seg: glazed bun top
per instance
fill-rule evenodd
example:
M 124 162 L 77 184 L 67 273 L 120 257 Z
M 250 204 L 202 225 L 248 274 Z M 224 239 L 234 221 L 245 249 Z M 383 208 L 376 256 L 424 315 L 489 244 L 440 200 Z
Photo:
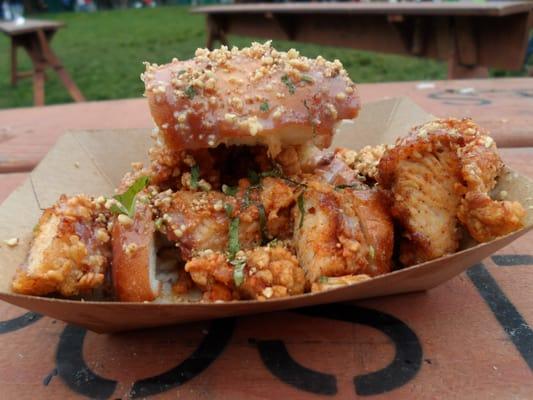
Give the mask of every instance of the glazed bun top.
M 340 120 L 356 118 L 360 105 L 359 98 L 354 84 L 339 61 L 328 62 L 320 56 L 315 59 L 300 56 L 298 51 L 292 49 L 287 52 L 277 51 L 267 42 L 263 44 L 254 43 L 249 47 L 243 49 L 222 47 L 216 50 L 198 49 L 193 59 L 185 61 L 174 59 L 171 63 L 160 66 L 146 63 L 146 71 L 141 75 L 153 118 L 167 145 L 177 150 L 215 147 L 220 144 L 235 145 L 267 145 L 273 155 L 277 154 L 282 146 L 311 142 L 322 148 L 331 144 L 335 124 Z

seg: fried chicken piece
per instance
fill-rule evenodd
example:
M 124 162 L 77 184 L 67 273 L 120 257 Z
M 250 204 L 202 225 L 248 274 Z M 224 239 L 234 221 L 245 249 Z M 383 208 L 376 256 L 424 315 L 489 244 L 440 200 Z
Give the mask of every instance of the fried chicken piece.
M 421 138 L 415 134 L 402 139 L 384 155 L 380 162 L 378 181 L 383 188 L 390 191 L 392 204 L 391 211 L 392 216 L 399 221 L 404 229 L 400 250 L 400 261 L 406 266 L 430 260 L 455 251 L 459 243 L 459 234 L 456 217 L 461 197 L 461 188 L 460 163 L 453 144 L 453 139 L 445 130 L 436 132 L 426 138 Z
M 462 201 L 458 211 L 458 218 L 467 228 L 471 236 L 478 242 L 486 242 L 520 229 L 524 226 L 524 221 L 526 213 L 521 204 L 515 201 L 497 201 L 490 198 L 488 194 L 477 192 L 468 192 Z
M 298 261 L 294 255 L 284 247 L 277 246 L 273 247 L 258 247 L 251 250 L 241 251 L 237 256 L 236 260 L 240 260 L 240 264 L 230 262 L 225 255 L 219 252 L 206 252 L 192 259 L 185 265 L 185 269 L 190 275 L 195 284 L 204 292 L 203 298 L 207 301 L 247 299 L 263 300 L 302 294 L 305 287 L 305 278 L 303 269 L 299 266 Z M 234 272 L 236 268 L 242 268 L 242 274 Z
M 294 190 L 286 183 L 282 179 L 270 177 L 262 178 L 261 183 L 252 187 L 248 179 L 242 179 L 234 196 L 215 191 L 201 192 L 182 190 L 173 193 L 169 190 L 156 195 L 154 202 L 161 219 L 159 224 L 170 241 L 174 242 L 181 251 L 182 257 L 186 260 L 191 258 L 194 251 L 209 250 L 217 252 L 224 252 L 227 248 L 228 244 L 230 221 L 236 217 L 239 221 L 239 242 L 242 249 L 249 249 L 260 245 L 262 241 L 270 240 L 275 237 L 284 238 L 290 237 L 292 233 L 292 226 L 290 222 L 290 209 L 294 202 Z
M 342 149 L 337 149 L 333 151 L 329 149 L 320 149 L 311 143 L 309 143 L 299 146 L 285 146 L 275 160 L 286 176 L 294 176 L 300 180 L 304 174 L 313 174 L 317 179 L 318 177 L 324 182 L 335 186 L 342 185 L 358 185 L 362 187 L 369 188 L 363 181 L 363 176 L 349 165 L 344 158 Z
M 332 186 L 316 180 L 310 180 L 306 188 L 300 195 L 297 207 L 293 207 L 294 219 L 294 246 L 300 262 L 306 273 L 306 278 L 311 284 L 323 276 L 332 277 L 347 275 L 367 274 L 373 276 L 390 271 L 393 246 L 393 225 L 383 205 L 378 192 L 372 191 L 364 192 L 348 189 L 335 190 Z
M 431 260 L 456 251 L 459 245 L 458 216 L 476 240 L 490 240 L 508 229 L 515 229 L 520 226 L 520 205 L 504 206 L 508 211 L 509 223 L 503 225 L 507 227 L 497 231 L 490 227 L 489 219 L 480 217 L 502 207 L 492 202 L 486 193 L 494 186 L 503 165 L 498 154 L 493 140 L 482 130 L 469 119 L 447 119 L 433 121 L 413 128 L 409 135 L 398 140 L 393 148 L 388 149 L 380 160 L 377 179 L 382 188 L 389 192 L 393 217 L 400 223 L 403 229 L 400 251 L 400 261 L 406 266 Z M 479 207 L 489 207 L 484 212 Z
M 34 230 L 34 235 L 27 261 L 17 272 L 12 284 L 13 291 L 17 293 L 36 295 L 43 295 L 53 293 L 59 293 L 65 296 L 73 296 L 85 293 L 103 284 L 106 270 L 110 259 L 110 237 L 107 227 L 108 212 L 104 207 L 105 200 L 101 198 L 93 200 L 83 195 L 68 197 L 63 194 L 55 205 L 45 210 Z
M 524 226 L 526 213 L 522 205 L 515 201 L 500 201 L 491 199 L 487 193 L 496 186 L 496 179 L 501 172 L 503 164 L 498 153 L 494 140 L 487 135 L 471 122 L 466 130 L 470 137 L 465 146 L 458 149 L 458 153 L 462 164 L 462 176 L 465 182 L 467 193 L 461 201 L 458 212 L 458 218 L 465 226 L 472 237 L 479 242 L 486 242 L 520 229 Z
M 261 204 L 264 207 L 266 220 L 266 231 L 267 239 L 278 238 L 283 240 L 292 236 L 291 209 L 295 202 L 295 188 L 278 178 L 266 177 L 261 182 L 261 186 L 259 194 Z

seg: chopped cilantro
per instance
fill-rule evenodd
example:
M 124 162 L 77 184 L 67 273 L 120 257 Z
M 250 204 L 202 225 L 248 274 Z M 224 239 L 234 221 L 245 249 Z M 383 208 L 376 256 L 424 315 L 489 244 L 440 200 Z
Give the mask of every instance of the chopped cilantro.
M 236 286 L 240 286 L 244 281 L 244 267 L 246 266 L 246 262 L 247 262 L 245 258 L 241 259 L 235 259 L 229 262 L 234 266 L 233 275 L 234 282 Z
M 369 246 L 368 250 L 369 256 L 371 260 L 374 260 L 375 256 L 375 250 L 373 246 Z
M 192 86 L 189 85 L 185 90 L 185 94 L 189 99 L 193 99 L 197 93 L 196 89 Z
M 228 259 L 233 260 L 240 249 L 239 238 L 239 222 L 240 222 L 238 217 L 231 219 L 229 228 L 228 251 Z
M 112 197 L 117 201 L 111 207 L 111 211 L 116 214 L 125 214 L 133 218 L 135 211 L 135 199 L 138 193 L 144 189 L 149 183 L 149 177 L 143 176 L 136 179 L 134 183 L 123 193 Z
M 157 218 L 159 219 L 156 219 L 154 223 L 155 227 L 158 231 L 161 230 L 162 227 L 164 223 L 164 220 L 161 218 Z
M 296 89 L 294 84 L 290 78 L 287 74 L 286 74 L 281 77 L 281 81 L 286 85 L 288 89 L 290 94 L 294 94 Z
M 223 185 L 222 188 L 222 192 L 227 195 L 230 196 L 235 196 L 238 190 L 238 188 L 237 186 L 233 186 Z
M 251 185 L 254 186 L 259 184 L 261 176 L 256 172 L 252 170 L 249 170 L 248 173 L 248 180 L 249 180 Z
M 344 184 L 336 185 L 334 189 L 338 191 L 339 190 L 349 188 L 356 188 L 356 189 L 361 187 L 361 184 L 359 183 L 355 183 L 351 184 Z
M 278 168 L 274 168 L 274 169 L 267 171 L 261 173 L 261 177 L 282 177 L 282 173 L 280 169 Z
M 200 165 L 196 164 L 191 167 L 191 171 L 190 186 L 192 189 L 197 189 L 198 186 L 200 173 L 199 166 Z
M 300 214 L 299 228 L 301 228 L 303 225 L 305 211 L 304 202 L 303 192 L 300 194 L 297 199 L 297 203 Z
M 302 75 L 301 78 L 302 81 L 309 83 L 313 83 L 314 81 L 312 77 L 308 75 Z
M 263 112 L 268 112 L 270 108 L 269 104 L 266 100 L 265 102 L 261 103 L 259 109 Z
M 224 206 L 225 211 L 227 216 L 231 218 L 233 214 L 233 206 L 231 204 L 227 203 L 225 203 Z
M 261 243 L 262 245 L 266 243 L 268 239 L 268 233 L 266 223 L 266 219 L 265 210 L 263 204 L 259 203 L 257 206 L 259 213 L 260 230 L 261 234 Z

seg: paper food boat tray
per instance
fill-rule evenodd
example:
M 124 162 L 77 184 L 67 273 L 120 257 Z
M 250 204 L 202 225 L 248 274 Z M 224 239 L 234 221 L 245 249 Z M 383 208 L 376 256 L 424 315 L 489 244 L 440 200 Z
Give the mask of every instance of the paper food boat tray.
M 20 244 L 13 248 L 0 247 L 0 299 L 18 306 L 99 332 L 113 332 L 217 318 L 274 311 L 298 307 L 368 298 L 430 289 L 453 277 L 526 233 L 533 225 L 533 216 L 528 206 L 533 194 L 533 181 L 507 169 L 500 178 L 496 191 L 507 190 L 509 199 L 519 201 L 528 209 L 527 226 L 523 229 L 488 243 L 477 245 L 445 257 L 397 271 L 352 285 L 324 292 L 266 301 L 245 301 L 208 304 L 191 303 L 169 304 L 77 301 L 12 294 L 10 284 L 17 267 L 26 257 L 33 229 L 43 209 L 53 204 L 62 193 L 70 194 L 85 193 L 89 195 L 111 194 L 132 161 L 146 161 L 150 138 L 146 130 L 87 131 L 71 132 L 62 137 L 22 186 L 17 189 L 0 207 L 0 238 L 19 237 Z M 397 136 L 404 135 L 411 126 L 433 118 L 407 99 L 399 98 L 366 104 L 357 121 L 344 124 L 340 127 L 334 145 L 358 149 L 368 144 L 393 143 Z

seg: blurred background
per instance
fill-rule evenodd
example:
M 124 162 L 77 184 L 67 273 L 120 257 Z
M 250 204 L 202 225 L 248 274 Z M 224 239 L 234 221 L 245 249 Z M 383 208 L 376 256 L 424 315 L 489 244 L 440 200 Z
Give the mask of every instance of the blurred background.
M 190 7 L 195 5 L 224 4 L 228 2 L 169 0 L 43 0 L 1 1 L 0 19 L 13 19 L 22 17 L 55 20 L 66 22 L 66 28 L 59 31 L 53 41 L 53 48 L 88 101 L 96 100 L 138 97 L 142 94 L 142 84 L 138 77 L 143 69 L 142 61 L 165 63 L 174 58 L 191 58 L 196 48 L 205 46 L 206 40 L 205 17 L 201 15 L 189 13 Z M 354 81 L 361 83 L 372 82 L 446 79 L 446 63 L 413 57 L 408 57 L 282 41 L 275 41 L 274 45 L 281 49 L 296 48 L 304 55 L 314 57 L 320 54 L 329 59 L 337 58 L 342 61 Z M 33 102 L 32 81 L 28 79 L 21 80 L 14 88 L 10 83 L 10 44 L 8 36 L 0 35 L 0 108 L 31 106 Z M 47 74 L 46 91 L 46 104 L 64 103 L 72 101 L 56 75 L 50 69 Z M 523 69 L 518 71 L 490 70 L 490 76 L 527 76 L 533 61 L 533 57 L 525 60 Z M 19 70 L 31 70 L 31 64 L 25 51 L 18 49 Z M 255 38 L 229 35 L 230 45 L 247 46 Z

